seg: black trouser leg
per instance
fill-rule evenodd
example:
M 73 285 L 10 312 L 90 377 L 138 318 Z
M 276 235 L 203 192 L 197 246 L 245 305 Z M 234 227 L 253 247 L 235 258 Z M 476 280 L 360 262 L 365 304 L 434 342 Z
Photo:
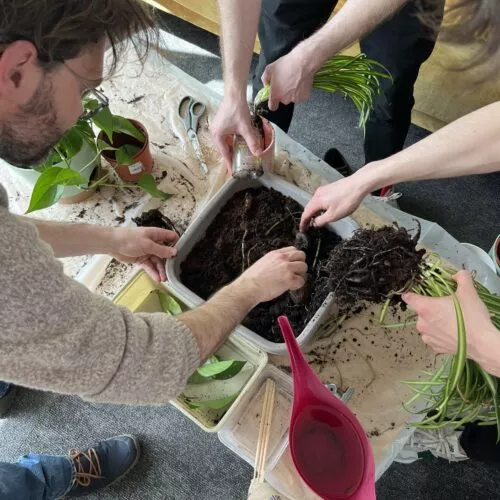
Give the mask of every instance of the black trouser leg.
M 416 17 L 420 8 L 436 8 L 439 4 L 434 0 L 418 1 L 407 4 L 391 18 L 382 24 L 361 41 L 361 49 L 368 57 L 381 63 L 392 73 L 393 81 L 381 80 L 384 93 L 376 97 L 373 110 L 366 126 L 364 150 L 366 163 L 385 158 L 403 149 L 404 144 L 411 121 L 411 113 L 414 103 L 413 90 L 421 65 L 432 53 L 435 43 L 435 34 Z M 442 15 L 444 1 L 439 7 Z
M 500 463 L 500 443 L 497 442 L 497 426 L 479 426 L 475 423 L 466 424 L 464 430 L 460 438 L 460 444 L 467 456 L 471 459 L 478 460 L 484 462 L 493 462 Z
M 258 65 L 253 78 L 253 90 L 254 96 L 262 87 L 261 77 L 267 65 L 275 61 L 288 53 L 299 43 L 310 36 L 322 25 L 326 22 L 335 7 L 337 0 L 263 0 L 259 28 L 259 37 L 261 45 L 261 51 Z M 277 111 L 269 113 L 266 117 L 287 132 L 293 116 L 294 104 L 288 105 L 280 105 Z

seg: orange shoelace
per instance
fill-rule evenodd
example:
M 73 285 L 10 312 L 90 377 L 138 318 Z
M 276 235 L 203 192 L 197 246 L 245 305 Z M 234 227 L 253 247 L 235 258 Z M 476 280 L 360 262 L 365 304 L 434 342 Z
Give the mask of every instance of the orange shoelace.
M 76 474 L 73 483 L 78 486 L 88 487 L 94 479 L 102 479 L 100 461 L 95 449 L 91 448 L 87 453 L 73 449 L 69 453 L 70 458 L 74 461 L 76 468 Z M 83 464 L 80 462 L 83 456 L 88 462 L 88 470 L 85 470 Z

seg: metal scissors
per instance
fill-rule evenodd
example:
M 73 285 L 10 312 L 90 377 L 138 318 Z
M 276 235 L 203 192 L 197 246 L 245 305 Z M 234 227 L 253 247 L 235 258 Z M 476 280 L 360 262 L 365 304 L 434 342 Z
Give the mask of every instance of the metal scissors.
M 206 174 L 208 173 L 208 168 L 205 162 L 198 138 L 197 131 L 199 118 L 203 115 L 206 109 L 205 104 L 195 100 L 190 96 L 185 96 L 180 102 L 178 109 L 178 116 L 182 119 L 189 139 L 199 162 L 201 171 Z

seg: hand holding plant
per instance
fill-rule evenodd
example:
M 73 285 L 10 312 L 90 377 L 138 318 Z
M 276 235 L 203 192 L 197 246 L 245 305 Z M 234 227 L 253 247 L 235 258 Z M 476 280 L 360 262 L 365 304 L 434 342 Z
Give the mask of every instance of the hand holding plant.
M 301 50 L 299 46 L 284 56 L 267 66 L 262 76 L 262 83 L 271 87 L 269 95 L 268 106 L 271 111 L 275 111 L 280 104 L 299 103 L 309 99 L 312 91 L 314 75 L 319 68 L 315 66 L 315 58 L 307 57 L 305 53 Z
M 290 70 L 292 65 L 297 69 L 301 65 L 294 62 L 288 66 L 288 61 L 282 62 L 278 61 L 278 66 L 271 66 L 266 79 L 271 83 L 271 76 L 275 74 L 277 69 L 286 72 L 285 76 L 289 78 L 291 84 L 285 84 L 285 77 L 277 80 L 279 87 L 277 95 L 271 85 L 267 84 L 259 91 L 254 100 L 254 105 L 257 106 L 270 98 L 277 99 L 280 94 L 284 99 L 283 103 L 292 102 L 293 98 L 302 98 L 308 94 L 306 90 L 310 80 L 309 72 L 314 71 L 312 82 L 312 87 L 332 92 L 340 92 L 353 101 L 360 115 L 359 122 L 359 127 L 364 128 L 373 107 L 373 100 L 381 91 L 380 79 L 390 79 L 391 75 L 385 67 L 376 61 L 367 58 L 364 53 L 354 57 L 342 55 L 338 55 L 325 62 L 317 72 L 314 67 L 306 70 L 308 64 L 313 64 L 310 60 L 300 63 L 304 66 L 294 74 Z M 293 52 L 287 57 L 297 58 Z M 270 104 L 275 107 L 275 101 Z
M 477 294 L 471 274 L 467 271 L 460 271 L 454 277 L 457 283 L 456 296 L 461 306 L 467 337 L 467 356 L 475 361 L 491 374 L 500 377 L 500 333 L 492 324 L 488 310 Z M 426 297 L 412 293 L 405 293 L 402 298 L 418 316 L 416 327 L 425 343 L 431 346 L 434 351 L 441 354 L 453 354 L 457 352 L 457 324 L 455 308 L 452 297 Z

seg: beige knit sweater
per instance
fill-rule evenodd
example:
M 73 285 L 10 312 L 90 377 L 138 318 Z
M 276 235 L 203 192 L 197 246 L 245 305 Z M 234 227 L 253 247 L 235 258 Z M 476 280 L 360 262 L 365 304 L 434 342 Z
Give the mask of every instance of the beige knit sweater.
M 116 306 L 107 299 L 94 295 L 83 286 L 65 275 L 61 263 L 55 258 L 51 248 L 39 239 L 35 225 L 20 220 L 9 212 L 6 191 L 0 187 L 0 379 L 26 387 L 78 395 L 91 401 L 139 404 L 164 404 L 182 391 L 189 376 L 199 364 L 199 350 L 191 331 L 177 320 L 160 313 L 134 314 L 124 308 Z

